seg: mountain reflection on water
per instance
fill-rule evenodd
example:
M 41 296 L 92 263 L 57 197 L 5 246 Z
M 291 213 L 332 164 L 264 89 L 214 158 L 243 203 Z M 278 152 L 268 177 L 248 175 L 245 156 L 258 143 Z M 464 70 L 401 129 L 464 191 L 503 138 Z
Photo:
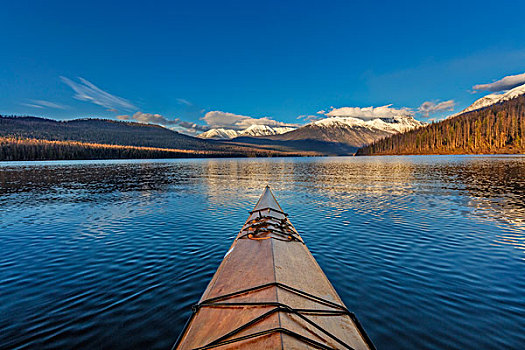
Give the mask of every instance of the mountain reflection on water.
M 266 184 L 270 184 L 285 210 L 348 307 L 357 314 L 378 348 L 472 348 L 520 348 L 525 342 L 525 174 L 525 156 L 432 156 L 428 157 L 379 157 L 98 161 L 0 163 L 0 289 L 0 348 L 169 348 L 184 325 L 192 304 L 196 302 Z

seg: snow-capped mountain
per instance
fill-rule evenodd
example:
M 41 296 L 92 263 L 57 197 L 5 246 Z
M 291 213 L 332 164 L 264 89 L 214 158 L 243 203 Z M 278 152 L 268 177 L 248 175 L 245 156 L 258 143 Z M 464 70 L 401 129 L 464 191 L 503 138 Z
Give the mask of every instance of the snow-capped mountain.
M 402 132 L 421 127 L 426 124 L 416 120 L 410 116 L 404 115 L 386 118 L 377 118 L 369 120 L 365 120 L 353 117 L 346 117 L 342 116 L 330 117 L 315 121 L 297 129 L 283 134 L 258 137 L 240 137 L 234 140 L 245 143 L 251 143 L 259 145 L 278 145 L 295 149 L 300 149 L 317 150 L 325 154 L 351 154 L 356 151 L 359 147 L 396 133 Z
M 309 125 L 326 128 L 351 128 L 360 127 L 372 130 L 377 130 L 392 133 L 404 132 L 424 125 L 425 124 L 413 118 L 414 117 L 404 116 L 398 116 L 400 117 L 386 118 L 378 118 L 366 121 L 355 117 L 331 117 L 312 122 Z
M 209 139 L 232 139 L 236 137 L 242 136 L 249 137 L 256 137 L 276 135 L 282 134 L 297 129 L 293 127 L 272 127 L 265 125 L 252 125 L 244 130 L 222 129 L 224 128 L 215 129 L 211 129 L 197 136 L 200 138 Z
M 238 131 L 236 130 L 230 129 L 218 128 L 216 129 L 211 129 L 198 135 L 199 138 L 206 139 L 230 139 L 234 138 L 238 136 Z
M 366 121 L 355 117 L 331 117 L 312 122 L 294 131 L 281 135 L 271 137 L 272 139 L 289 140 L 313 140 L 345 144 L 348 146 L 359 147 L 392 134 L 406 131 L 423 126 L 425 124 L 409 116 L 398 116 L 390 118 L 378 118 Z
M 524 84 L 502 93 L 495 93 L 487 95 L 477 100 L 471 105 L 462 111 L 452 116 L 451 117 L 468 112 L 476 110 L 490 106 L 499 103 L 515 98 L 521 95 L 525 94 L 525 84 Z
M 252 136 L 254 137 L 261 136 L 278 135 L 297 129 L 292 127 L 272 127 L 265 125 L 253 125 L 248 128 L 240 132 L 238 136 Z

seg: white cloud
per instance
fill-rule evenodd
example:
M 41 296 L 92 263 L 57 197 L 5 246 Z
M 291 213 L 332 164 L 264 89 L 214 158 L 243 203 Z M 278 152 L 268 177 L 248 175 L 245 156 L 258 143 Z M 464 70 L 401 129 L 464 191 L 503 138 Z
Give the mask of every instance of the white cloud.
M 45 109 L 43 108 L 61 109 L 65 109 L 68 107 L 67 106 L 52 102 L 44 100 L 30 100 L 29 99 L 30 103 L 22 103 L 22 105 L 34 108 Z
M 176 126 L 172 129 L 180 131 L 180 127 L 186 129 L 186 131 L 192 134 L 196 134 L 195 133 L 209 130 L 209 127 L 190 122 L 180 120 L 179 118 L 169 119 L 159 114 L 145 113 L 141 112 L 137 112 L 132 115 L 120 115 L 115 118 L 120 120 L 133 121 L 144 123 L 158 124 L 166 126 Z
M 142 123 L 149 123 L 167 125 L 178 125 L 180 121 L 179 119 L 170 120 L 159 114 L 155 114 L 139 112 L 137 112 L 131 116 L 129 115 L 120 115 L 115 118 L 121 120 L 125 120 L 136 121 Z
M 380 118 L 390 118 L 398 116 L 413 116 L 414 112 L 408 108 L 399 108 L 401 109 L 391 108 L 392 104 L 378 107 L 352 107 L 332 108 L 329 112 L 325 112 L 324 115 L 331 117 L 352 117 L 364 120 L 370 120 Z
M 523 74 L 513 75 L 507 76 L 503 78 L 492 83 L 474 85 L 472 88 L 475 92 L 481 90 L 489 91 L 491 92 L 495 92 L 512 89 L 513 88 L 525 84 L 525 73 L 521 73 Z
M 225 128 L 239 130 L 243 130 L 253 125 L 282 126 L 297 126 L 296 124 L 292 124 L 276 121 L 268 117 L 256 118 L 226 112 L 218 111 L 210 111 L 201 119 L 205 121 L 210 128 Z
M 62 81 L 74 90 L 75 92 L 74 98 L 78 100 L 91 102 L 97 105 L 112 109 L 136 110 L 137 108 L 127 100 L 123 98 L 115 96 L 99 88 L 87 80 L 79 77 L 80 84 L 65 77 L 60 77 Z
M 195 123 L 183 121 L 179 121 L 178 125 L 185 129 L 189 132 L 193 134 L 206 131 L 210 129 L 210 127 L 204 125 L 200 125 Z
M 447 100 L 449 101 L 445 101 L 437 103 L 436 102 L 428 101 L 422 103 L 418 110 L 421 114 L 427 117 L 431 114 L 432 114 L 445 111 L 453 111 L 455 106 L 455 101 L 453 100 Z

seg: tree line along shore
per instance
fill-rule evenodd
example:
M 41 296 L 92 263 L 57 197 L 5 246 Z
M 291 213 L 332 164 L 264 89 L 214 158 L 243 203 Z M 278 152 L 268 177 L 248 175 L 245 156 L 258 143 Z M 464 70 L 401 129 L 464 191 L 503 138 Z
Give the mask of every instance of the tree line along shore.
M 520 154 L 525 153 L 525 95 L 514 99 L 479 110 L 466 113 L 435 123 L 430 124 L 424 127 L 388 137 L 375 142 L 358 150 L 357 155 L 413 155 L 436 154 Z
M 310 154 L 301 154 L 287 153 L 269 150 L 250 149 L 234 151 L 188 150 L 150 147 L 128 146 L 92 143 L 73 141 L 56 141 L 7 137 L 0 137 L 0 161 L 28 161 L 51 160 L 79 160 L 110 159 L 147 159 L 180 158 L 227 157 L 264 157 L 287 156 L 304 156 Z

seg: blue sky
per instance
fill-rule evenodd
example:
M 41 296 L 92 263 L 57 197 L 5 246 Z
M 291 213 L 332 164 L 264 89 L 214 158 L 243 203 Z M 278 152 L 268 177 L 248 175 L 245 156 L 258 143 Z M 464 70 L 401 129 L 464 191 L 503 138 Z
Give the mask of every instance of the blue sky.
M 441 1 L 437 2 L 413 1 L 358 2 L 346 1 L 190 1 L 151 1 L 142 3 L 95 1 L 2 1 L 0 15 L 2 26 L 0 37 L 0 113 L 33 115 L 62 119 L 85 117 L 115 118 L 124 115 L 130 118 L 138 112 L 146 116 L 157 115 L 158 122 L 176 126 L 183 122 L 211 125 L 204 117 L 209 112 L 218 111 L 247 117 L 271 119 L 286 123 L 304 123 L 298 116 L 316 115 L 319 110 L 329 111 L 331 107 L 377 107 L 392 104 L 392 108 L 417 110 L 424 102 L 438 103 L 453 100 L 446 107 L 429 116 L 434 119 L 449 114 L 467 106 L 486 92 L 472 93 L 472 87 L 525 72 L 525 1 Z M 416 118 L 425 119 L 421 113 L 416 113 Z

